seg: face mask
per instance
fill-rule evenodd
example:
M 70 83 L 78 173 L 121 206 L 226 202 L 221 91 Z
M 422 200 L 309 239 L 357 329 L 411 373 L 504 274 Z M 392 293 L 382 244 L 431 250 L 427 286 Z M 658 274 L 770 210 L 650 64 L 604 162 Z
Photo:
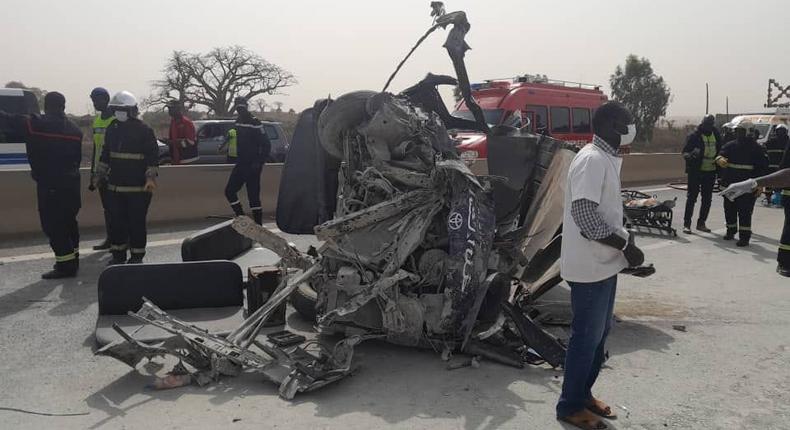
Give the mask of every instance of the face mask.
M 624 146 L 629 145 L 633 142 L 636 136 L 636 128 L 635 124 L 629 124 L 628 127 L 628 133 L 624 135 L 621 135 L 621 139 L 620 146 Z
M 114 115 L 117 120 L 123 122 L 127 121 L 128 119 L 128 112 L 124 111 L 115 111 Z

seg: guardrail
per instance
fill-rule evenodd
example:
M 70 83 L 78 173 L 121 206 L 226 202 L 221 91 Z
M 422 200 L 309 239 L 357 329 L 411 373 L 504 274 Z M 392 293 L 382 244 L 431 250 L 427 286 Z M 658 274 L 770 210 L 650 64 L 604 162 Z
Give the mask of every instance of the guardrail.
M 182 166 L 164 166 L 160 168 L 159 185 L 152 200 L 148 218 L 150 223 L 175 222 L 202 219 L 211 215 L 230 216 L 231 211 L 224 197 L 224 189 L 232 165 L 186 165 Z M 37 210 L 35 185 L 28 171 L 0 171 L 0 238 L 41 232 Z M 678 154 L 630 154 L 625 156 L 622 177 L 624 184 L 669 182 L 684 177 L 682 157 Z M 87 191 L 90 169 L 81 169 L 82 183 L 82 207 L 79 214 L 80 228 L 101 227 L 104 221 L 98 194 Z M 272 215 L 275 211 L 282 164 L 270 164 L 263 167 L 261 195 L 264 212 Z M 477 174 L 487 174 L 487 160 L 475 160 L 470 168 Z M 247 207 L 245 191 L 241 190 L 240 196 Z

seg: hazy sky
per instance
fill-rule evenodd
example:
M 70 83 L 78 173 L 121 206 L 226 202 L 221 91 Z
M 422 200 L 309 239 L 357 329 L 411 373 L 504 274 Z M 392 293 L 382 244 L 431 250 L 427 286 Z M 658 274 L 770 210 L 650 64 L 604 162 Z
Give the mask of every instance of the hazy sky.
M 299 84 L 266 98 L 269 102 L 280 101 L 298 111 L 313 104 L 314 99 L 358 89 L 380 89 L 397 63 L 430 24 L 428 0 L 304 0 L 274 1 L 140 0 L 131 2 L 82 0 L 0 0 L 0 84 L 13 80 L 65 93 L 70 113 L 89 112 L 88 92 L 95 86 L 105 86 L 112 92 L 127 88 L 141 98 L 150 93 L 150 81 L 157 79 L 169 53 L 174 50 L 202 52 L 217 46 L 242 44 L 298 76 Z M 711 84 L 711 110 L 723 113 L 726 95 L 730 95 L 730 112 L 762 110 L 769 77 L 790 86 L 790 27 L 784 17 L 788 0 L 761 0 L 745 3 L 705 0 L 541 0 L 448 0 L 447 10 L 465 10 L 473 27 L 466 39 L 473 49 L 466 55 L 471 81 L 538 73 L 557 79 L 606 84 L 613 69 L 632 53 L 650 58 L 657 74 L 663 75 L 674 93 L 669 115 L 699 115 L 705 112 L 705 81 Z M 398 91 L 418 81 L 428 72 L 453 74 L 449 58 L 441 47 L 447 32 L 437 32 L 419 49 L 392 85 Z

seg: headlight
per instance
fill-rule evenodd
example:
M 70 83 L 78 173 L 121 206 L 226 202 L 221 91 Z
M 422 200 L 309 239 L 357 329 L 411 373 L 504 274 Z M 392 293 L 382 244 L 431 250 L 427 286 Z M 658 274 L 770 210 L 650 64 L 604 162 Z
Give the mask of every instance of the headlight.
M 477 159 L 479 155 L 477 151 L 464 151 L 460 153 L 460 158 L 463 160 L 472 160 Z

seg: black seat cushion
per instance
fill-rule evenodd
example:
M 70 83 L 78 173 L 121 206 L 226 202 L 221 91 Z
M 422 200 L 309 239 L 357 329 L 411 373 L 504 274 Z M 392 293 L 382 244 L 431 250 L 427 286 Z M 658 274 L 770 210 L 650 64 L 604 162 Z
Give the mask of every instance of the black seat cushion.
M 183 261 L 231 260 L 241 254 L 248 250 L 252 247 L 252 240 L 235 231 L 232 227 L 232 220 L 228 220 L 190 235 L 182 243 L 181 252 Z

